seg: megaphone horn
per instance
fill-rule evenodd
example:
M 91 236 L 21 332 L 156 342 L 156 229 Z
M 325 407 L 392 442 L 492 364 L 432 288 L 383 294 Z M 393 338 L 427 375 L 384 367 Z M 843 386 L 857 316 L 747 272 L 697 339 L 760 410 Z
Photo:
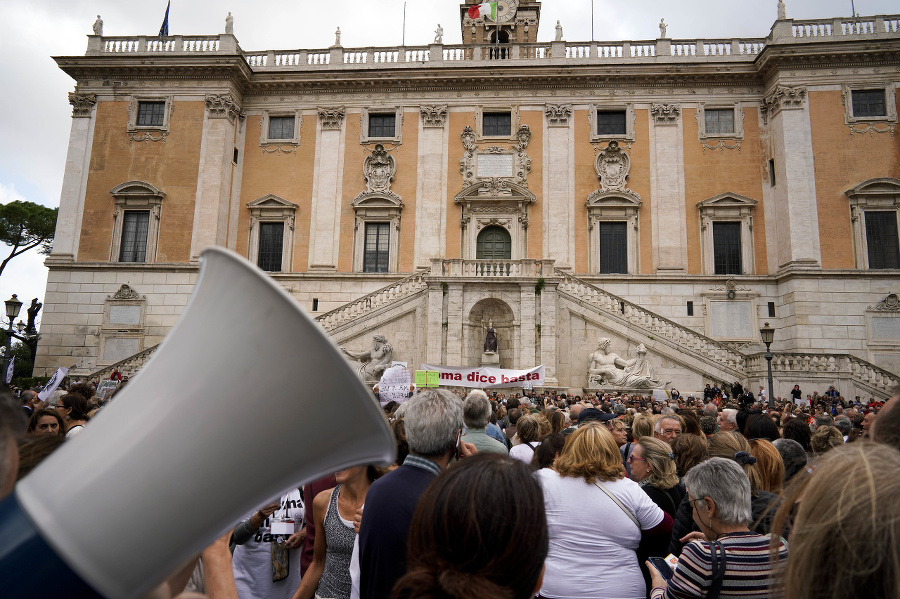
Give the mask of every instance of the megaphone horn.
M 389 427 L 376 402 L 331 341 L 286 292 L 260 270 L 230 250 L 210 248 L 202 252 L 199 279 L 182 316 L 153 358 L 79 436 L 70 440 L 16 487 L 16 491 L 0 504 L 0 588 L 9 597 L 66 596 L 82 596 L 140 597 L 252 510 L 292 486 L 353 465 L 392 462 L 396 451 Z

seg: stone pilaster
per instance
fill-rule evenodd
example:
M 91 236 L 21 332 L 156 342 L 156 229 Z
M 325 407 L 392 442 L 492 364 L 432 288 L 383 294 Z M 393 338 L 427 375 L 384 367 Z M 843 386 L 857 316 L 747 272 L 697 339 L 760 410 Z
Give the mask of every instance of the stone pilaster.
M 679 106 L 675 104 L 652 104 L 650 112 L 651 204 L 654 271 L 685 272 L 687 267 L 687 245 L 683 141 L 683 132 Z
M 420 112 L 417 190 L 414 259 L 416 265 L 430 266 L 430 260 L 445 256 L 446 219 L 448 133 L 446 128 L 447 106 L 443 106 L 422 106 Z
M 345 114 L 344 107 L 318 109 L 319 123 L 317 130 L 315 165 L 313 185 L 313 197 L 311 209 L 310 252 L 310 271 L 318 270 L 333 271 L 337 269 L 340 216 L 340 198 L 342 193 L 344 144 L 345 143 L 343 125 Z
M 821 260 L 813 151 L 811 137 L 811 125 L 805 88 L 788 88 L 779 86 L 763 99 L 763 108 L 768 126 L 775 164 L 775 186 L 766 188 L 764 196 L 769 256 L 775 256 L 775 268 L 795 267 L 820 267 Z
M 574 169 L 574 144 L 572 126 L 572 107 L 568 105 L 546 105 L 545 110 L 545 131 L 543 193 L 544 199 L 543 222 L 543 253 L 545 257 L 554 259 L 561 267 L 574 266 L 575 247 L 572 232 L 575 228 Z
M 558 383 L 556 371 L 557 363 L 556 338 L 557 308 L 557 282 L 546 281 L 542 291 L 541 300 L 540 363 L 545 366 L 545 386 L 556 386 Z
M 530 367 L 536 365 L 536 326 L 537 322 L 535 285 L 531 282 L 520 284 L 520 337 L 518 347 L 518 358 L 513 367 Z
M 192 237 L 191 260 L 195 262 L 205 247 L 214 245 L 227 246 L 229 204 L 231 203 L 231 193 L 233 162 L 232 162 L 235 137 L 235 125 L 240 113 L 240 108 L 230 95 L 209 95 L 206 99 L 206 115 L 203 128 Z
M 77 256 L 89 164 L 94 130 L 96 94 L 69 93 L 69 101 L 73 107 L 72 121 L 55 235 L 51 254 L 47 261 L 73 261 Z
M 449 283 L 448 290 L 447 326 L 446 361 L 449 366 L 463 366 L 463 345 L 465 337 L 463 327 L 463 283 Z
M 442 324 L 444 319 L 443 314 L 443 293 L 439 284 L 429 285 L 427 296 L 427 334 L 425 337 L 426 349 L 425 354 L 427 363 L 435 365 L 441 364 L 442 356 L 442 338 L 443 340 Z

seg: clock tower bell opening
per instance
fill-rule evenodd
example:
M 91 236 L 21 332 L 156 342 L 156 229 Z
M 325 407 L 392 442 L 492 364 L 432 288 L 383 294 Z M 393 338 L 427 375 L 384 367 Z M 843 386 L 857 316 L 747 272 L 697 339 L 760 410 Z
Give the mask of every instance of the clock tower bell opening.
M 474 17 L 470 16 L 470 9 L 483 3 L 479 0 L 467 0 L 460 5 L 462 43 L 469 45 L 497 45 L 527 43 L 536 43 L 540 16 L 540 0 L 497 0 L 496 21 L 488 15 Z M 509 55 L 505 49 L 501 49 L 501 57 Z

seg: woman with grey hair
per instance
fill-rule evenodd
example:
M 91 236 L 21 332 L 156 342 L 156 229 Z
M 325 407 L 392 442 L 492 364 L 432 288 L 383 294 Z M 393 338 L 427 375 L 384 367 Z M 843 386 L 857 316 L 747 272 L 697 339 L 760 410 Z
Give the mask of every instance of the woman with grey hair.
M 787 548 L 783 540 L 751 531 L 747 528 L 752 516 L 750 482 L 745 472 L 735 461 L 723 458 L 712 458 L 690 469 L 685 479 L 694 519 L 701 531 L 690 533 L 686 538 L 692 541 L 684 547 L 674 576 L 668 581 L 648 562 L 653 586 L 650 599 L 675 599 L 709 597 L 733 597 L 764 599 L 771 596 L 770 588 L 774 584 L 776 570 L 787 557 Z M 777 563 L 772 562 L 771 543 L 777 546 Z

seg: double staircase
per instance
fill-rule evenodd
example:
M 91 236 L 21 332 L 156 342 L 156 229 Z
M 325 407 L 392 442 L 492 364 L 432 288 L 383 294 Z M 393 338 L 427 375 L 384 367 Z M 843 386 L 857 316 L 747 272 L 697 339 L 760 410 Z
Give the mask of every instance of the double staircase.
M 735 380 L 764 379 L 768 370 L 762 353 L 746 354 L 591 284 L 563 270 L 531 265 L 525 272 L 520 268 L 493 265 L 484 260 L 471 275 L 495 278 L 548 275 L 556 284 L 556 291 L 560 297 L 625 328 L 636 338 L 643 337 L 666 345 L 670 349 L 700 364 L 708 365 L 707 374 L 713 378 L 723 378 L 726 374 Z M 900 382 L 898 376 L 853 355 L 814 352 L 796 353 L 777 353 L 772 360 L 772 368 L 779 378 L 790 379 L 798 376 L 821 378 L 825 381 L 850 380 L 856 388 L 876 397 L 888 397 L 892 388 Z M 422 270 L 319 316 L 315 318 L 325 332 L 333 336 L 344 328 L 358 323 L 398 304 L 426 293 L 430 279 L 439 280 L 444 269 Z M 116 368 L 125 376 L 134 376 L 160 346 L 156 345 L 121 361 L 91 373 L 89 380 L 107 379 Z

